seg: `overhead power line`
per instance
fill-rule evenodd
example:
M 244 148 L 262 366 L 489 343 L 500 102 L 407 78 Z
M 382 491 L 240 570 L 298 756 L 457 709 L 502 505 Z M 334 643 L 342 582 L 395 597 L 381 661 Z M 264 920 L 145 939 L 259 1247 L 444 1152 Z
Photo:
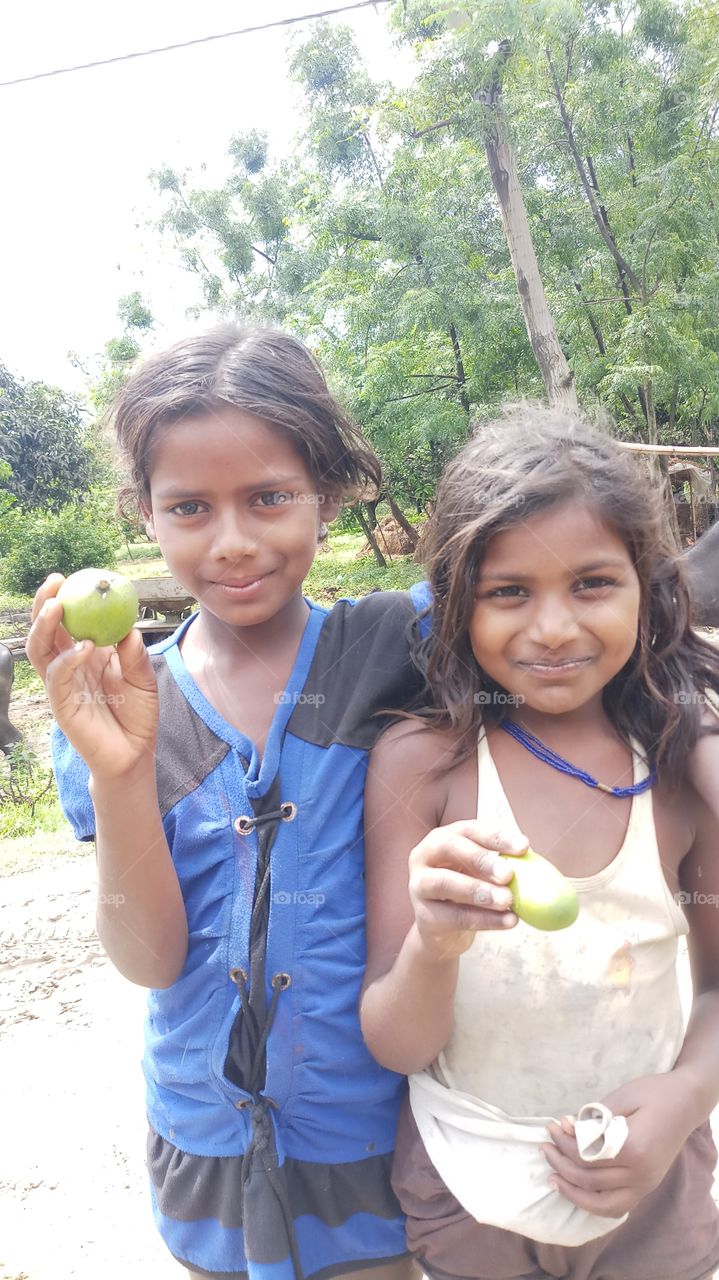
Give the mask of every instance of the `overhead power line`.
M 227 32 L 214 34 L 189 40 L 84 63 L 51 70 L 0 82 L 0 88 L 7 87 L 93 68 L 155 55 L 171 51 L 262 31 L 344 13 L 389 2 L 391 0 L 358 0 L 352 4 L 251 26 Z

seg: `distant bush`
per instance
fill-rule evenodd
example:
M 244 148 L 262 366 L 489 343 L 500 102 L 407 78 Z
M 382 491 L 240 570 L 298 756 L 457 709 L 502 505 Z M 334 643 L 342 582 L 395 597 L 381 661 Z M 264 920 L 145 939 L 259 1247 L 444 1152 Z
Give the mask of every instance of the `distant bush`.
M 0 526 L 0 547 L 5 556 L 1 570 L 2 586 L 10 592 L 32 594 L 50 572 L 58 571 L 66 575 L 90 566 L 113 568 L 121 538 L 116 525 L 99 509 L 89 502 L 81 507 L 70 503 L 56 512 L 8 513 Z

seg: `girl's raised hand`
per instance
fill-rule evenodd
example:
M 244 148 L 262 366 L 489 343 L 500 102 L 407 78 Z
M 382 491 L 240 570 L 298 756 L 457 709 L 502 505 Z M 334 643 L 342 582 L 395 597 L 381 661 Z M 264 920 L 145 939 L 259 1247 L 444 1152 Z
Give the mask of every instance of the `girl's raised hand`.
M 476 932 L 482 930 L 511 928 L 519 922 L 512 910 L 512 895 L 507 886 L 513 874 L 510 863 L 497 856 L 498 852 L 517 856 L 526 851 L 527 845 L 514 837 L 486 831 L 478 820 L 467 820 L 434 829 L 412 849 L 409 859 L 409 890 L 417 929 L 425 949 L 438 960 L 457 957 L 470 948 Z
M 27 643 L 27 658 L 44 681 L 53 714 L 60 728 L 88 765 L 93 776 L 107 780 L 116 779 L 144 766 L 153 767 L 159 713 L 156 682 L 151 663 L 140 634 L 134 629 L 115 647 L 98 647 L 88 640 L 76 644 L 62 625 L 62 606 L 55 598 L 65 578 L 59 574 L 51 574 L 39 589 L 33 603 L 32 624 Z

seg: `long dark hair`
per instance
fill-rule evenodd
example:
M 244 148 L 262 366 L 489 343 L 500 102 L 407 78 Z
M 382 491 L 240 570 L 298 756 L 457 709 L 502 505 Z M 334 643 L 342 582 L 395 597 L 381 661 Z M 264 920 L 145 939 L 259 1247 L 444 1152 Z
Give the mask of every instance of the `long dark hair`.
M 376 497 L 381 481 L 381 466 L 368 443 L 328 389 L 323 372 L 309 350 L 292 335 L 269 329 L 248 330 L 227 323 L 208 332 L 182 341 L 146 361 L 122 388 L 111 411 L 117 438 L 130 466 L 130 482 L 121 489 L 117 503 L 122 514 L 136 514 L 140 504 L 149 505 L 149 483 L 153 446 L 159 430 L 190 415 L 216 411 L 229 404 L 270 424 L 287 436 L 318 486 L 318 493 L 337 492 L 347 497 L 361 493 Z
M 416 644 L 416 658 L 429 686 L 430 706 L 421 714 L 438 728 L 451 730 L 457 741 L 454 760 L 464 759 L 475 749 L 480 722 L 501 721 L 507 702 L 490 696 L 501 691 L 478 666 L 470 647 L 469 630 L 478 572 L 493 535 L 562 502 L 578 498 L 589 503 L 625 544 L 640 583 L 638 638 L 632 657 L 603 690 L 603 706 L 623 741 L 637 740 L 664 780 L 673 785 L 682 778 L 690 751 L 698 739 L 705 694 L 719 695 L 719 650 L 692 631 L 690 600 L 679 558 L 668 536 L 660 495 L 640 465 L 603 430 L 573 415 L 525 404 L 507 407 L 502 418 L 482 427 L 447 467 L 439 484 L 435 510 L 421 541 L 419 556 L 427 567 L 433 595 L 431 634 Z

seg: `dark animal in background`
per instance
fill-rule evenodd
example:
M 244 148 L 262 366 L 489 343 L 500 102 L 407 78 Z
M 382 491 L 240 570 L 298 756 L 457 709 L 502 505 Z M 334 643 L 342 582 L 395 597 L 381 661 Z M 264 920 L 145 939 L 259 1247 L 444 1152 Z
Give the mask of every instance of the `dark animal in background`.
M 12 654 L 6 646 L 0 643 L 0 749 L 7 755 L 13 745 L 22 740 L 22 734 L 11 723 L 9 717 L 9 705 L 14 675 L 14 664 Z
M 692 602 L 692 615 L 694 624 L 700 626 L 719 627 L 719 522 L 715 522 L 697 541 L 694 545 L 682 554 L 681 559 Z

